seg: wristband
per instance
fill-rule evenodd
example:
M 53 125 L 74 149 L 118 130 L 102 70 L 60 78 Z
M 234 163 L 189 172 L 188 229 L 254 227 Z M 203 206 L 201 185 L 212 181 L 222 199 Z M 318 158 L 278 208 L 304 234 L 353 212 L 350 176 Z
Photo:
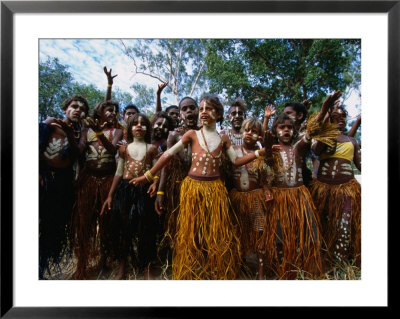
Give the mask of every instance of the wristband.
M 155 175 L 153 178 L 155 181 L 155 179 L 159 179 L 159 176 Z
M 164 195 L 164 192 L 162 191 L 157 191 L 157 195 Z
M 144 173 L 144 174 L 146 178 L 149 182 L 152 182 L 154 179 L 153 175 L 151 174 L 150 170 L 149 170 Z
M 112 84 L 108 84 L 108 87 L 112 87 Z
M 95 135 L 98 136 L 103 135 L 103 131 L 98 132 L 94 131 Z
M 316 174 L 318 174 L 318 171 L 316 170 L 312 171 Z

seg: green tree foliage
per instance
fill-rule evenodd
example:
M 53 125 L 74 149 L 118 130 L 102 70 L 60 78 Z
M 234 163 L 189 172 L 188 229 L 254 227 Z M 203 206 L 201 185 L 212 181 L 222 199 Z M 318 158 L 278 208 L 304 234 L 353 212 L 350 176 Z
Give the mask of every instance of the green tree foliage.
M 53 58 L 39 64 L 39 120 L 42 121 L 49 117 L 63 118 L 64 115 L 61 108 L 64 100 L 73 95 L 80 95 L 84 97 L 88 100 L 90 110 L 89 112 L 91 113 L 96 104 L 105 99 L 105 90 L 100 90 L 93 84 L 88 85 L 76 82 L 71 74 L 68 70 L 69 67 L 61 64 L 57 58 Z M 132 103 L 132 95 L 119 89 L 112 90 L 112 99 L 118 102 L 120 106 L 120 110 L 128 104 Z
M 39 120 L 42 121 L 49 117 L 62 117 L 63 113 L 61 108 L 62 102 L 71 94 L 69 89 L 73 78 L 69 71 L 67 66 L 61 65 L 56 57 L 55 59 L 49 59 L 39 65 Z
M 149 40 L 121 41 L 124 53 L 132 60 L 135 73 L 142 74 L 160 81 L 160 83 L 168 81 L 168 85 L 164 92 L 174 95 L 174 100 L 169 104 L 178 104 L 179 100 L 185 96 L 199 97 L 207 88 L 207 80 L 205 77 L 205 58 L 207 53 L 206 49 L 208 40 L 204 39 L 167 39 L 157 40 L 149 39 Z M 147 89 L 144 85 L 140 87 L 142 93 Z M 144 94 L 148 96 L 149 92 Z
M 356 40 L 322 39 L 248 39 L 242 40 L 214 39 L 209 41 L 207 59 L 207 74 L 210 81 L 210 91 L 219 94 L 226 94 L 228 99 L 243 98 L 256 117 L 261 114 L 266 104 L 270 103 L 274 104 L 281 109 L 286 101 L 302 101 L 309 98 L 312 102 L 311 109 L 319 108 L 326 95 L 337 89 L 345 92 L 347 88 L 358 88 L 360 81 L 360 41 Z

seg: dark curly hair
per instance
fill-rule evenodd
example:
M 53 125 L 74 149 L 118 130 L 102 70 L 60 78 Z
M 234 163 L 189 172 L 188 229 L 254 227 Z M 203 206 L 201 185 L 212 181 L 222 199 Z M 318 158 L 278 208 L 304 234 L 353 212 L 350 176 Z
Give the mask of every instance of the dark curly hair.
M 101 114 L 106 106 L 114 106 L 115 108 L 115 112 L 118 113 L 119 111 L 119 106 L 117 102 L 110 100 L 106 100 L 108 101 L 102 101 L 97 104 L 93 110 L 93 118 L 96 119 L 100 120 Z
M 284 107 L 284 108 L 288 107 L 292 107 L 296 113 L 302 113 L 303 115 L 303 116 L 300 122 L 301 123 L 307 118 L 308 114 L 307 108 L 306 107 L 303 103 L 293 102 L 287 102 Z
M 85 106 L 85 112 L 87 116 L 89 112 L 89 105 L 87 99 L 82 96 L 78 95 L 74 95 L 64 100 L 64 101 L 62 105 L 62 110 L 65 111 L 72 101 L 77 101 L 82 102 Z
M 151 127 L 153 130 L 153 127 L 156 121 L 160 118 L 164 118 L 166 119 L 168 132 L 172 130 L 174 129 L 173 119 L 164 111 L 161 111 L 154 114 L 151 121 Z M 168 133 L 166 134 L 168 137 Z
M 292 123 L 294 131 L 294 133 L 292 139 L 293 140 L 295 140 L 297 138 L 298 134 L 298 132 L 295 127 L 293 119 L 285 113 L 283 113 L 276 117 L 272 125 L 271 131 L 275 138 L 275 142 L 278 143 L 277 132 L 277 127 L 279 124 L 283 124 L 284 122 L 288 120 Z

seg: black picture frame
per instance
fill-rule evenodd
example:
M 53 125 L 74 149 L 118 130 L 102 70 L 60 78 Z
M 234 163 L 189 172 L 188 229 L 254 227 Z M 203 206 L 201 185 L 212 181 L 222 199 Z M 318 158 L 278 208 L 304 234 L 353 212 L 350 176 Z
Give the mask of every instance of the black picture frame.
M 261 12 L 272 13 L 388 13 L 388 19 L 388 167 L 390 173 L 388 177 L 388 211 L 396 212 L 398 208 L 395 191 L 399 181 L 399 133 L 400 127 L 397 122 L 399 120 L 400 64 L 400 1 L 365 1 L 358 1 L 1 1 L 1 280 L 1 317 L 10 318 L 99 318 L 166 317 L 170 318 L 199 316 L 208 313 L 218 316 L 238 315 L 237 309 L 200 307 L 194 310 L 190 307 L 156 307 L 152 308 L 140 307 L 83 307 L 14 307 L 13 300 L 13 157 L 13 113 L 9 110 L 13 103 L 13 17 L 15 13 L 120 13 L 133 12 L 144 13 L 148 12 L 171 13 L 224 13 L 228 12 L 251 13 Z M 245 309 L 246 317 L 256 311 L 265 311 L 265 308 L 252 307 L 252 309 Z M 390 310 L 390 299 L 385 310 Z M 337 314 L 338 308 L 329 310 Z M 277 308 L 268 308 L 269 313 Z M 390 241 L 388 237 L 388 246 L 390 251 Z M 386 212 L 376 212 L 382 214 Z

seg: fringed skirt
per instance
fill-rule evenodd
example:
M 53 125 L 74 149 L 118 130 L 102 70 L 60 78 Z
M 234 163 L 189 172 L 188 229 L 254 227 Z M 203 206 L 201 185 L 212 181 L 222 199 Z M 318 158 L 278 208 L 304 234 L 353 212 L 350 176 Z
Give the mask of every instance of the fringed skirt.
M 70 257 L 72 247 L 69 238 L 69 230 L 73 203 L 74 199 L 73 180 L 73 172 L 72 167 L 62 168 L 51 168 L 47 167 L 40 170 L 40 174 L 42 178 L 42 185 L 39 185 L 39 277 L 43 278 L 46 271 L 50 274 L 50 267 L 55 267 L 56 272 L 61 273 L 61 268 L 58 267 L 63 257 Z
M 150 262 L 155 261 L 156 255 L 156 238 L 159 225 L 159 220 L 154 208 L 154 201 L 147 193 L 149 186 L 136 186 L 129 184 L 129 179 L 123 179 L 119 184 L 114 195 L 112 209 L 109 213 L 111 216 L 113 250 L 115 258 L 120 259 L 126 259 L 130 256 L 133 265 L 138 267 L 141 272 Z
M 271 216 L 269 220 L 269 231 L 264 232 L 267 234 L 275 233 L 275 239 L 272 244 L 270 238 L 264 241 L 268 244 L 269 256 L 273 255 L 272 265 L 280 279 L 294 279 L 298 278 L 299 272 L 305 272 L 304 276 L 316 279 L 322 274 L 322 267 L 320 251 L 321 246 L 320 229 L 318 217 L 310 194 L 305 185 L 299 187 L 289 188 L 279 188 L 273 187 L 272 191 L 274 199 L 272 203 Z
M 186 177 L 181 186 L 181 190 L 179 214 L 176 221 L 177 225 L 173 246 L 174 251 L 172 265 L 173 279 L 236 279 L 240 268 L 240 241 L 237 229 L 237 222 L 230 208 L 227 190 L 220 179 L 205 181 Z
M 86 269 L 90 262 L 94 260 L 100 253 L 103 257 L 111 254 L 111 239 L 110 241 L 111 229 L 110 214 L 99 215 L 103 204 L 107 198 L 115 174 L 111 173 L 91 172 L 87 169 L 82 171 L 82 174 L 78 182 L 78 187 L 76 200 L 74 206 L 72 220 L 73 242 L 74 250 L 77 260 L 77 270 L 74 276 L 77 279 L 83 279 L 87 277 Z
M 355 258 L 357 268 L 361 266 L 361 187 L 357 180 L 353 179 L 348 182 L 343 184 L 329 184 L 323 183 L 317 180 L 313 183 L 311 191 L 312 196 L 321 220 L 322 230 L 323 237 L 327 246 L 328 260 L 333 261 L 334 259 L 345 260 L 348 258 Z
M 269 199 L 264 189 L 256 189 L 251 191 L 247 191 L 240 192 L 233 188 L 229 193 L 229 197 L 232 204 L 233 209 L 237 216 L 240 223 L 241 233 L 240 239 L 242 252 L 244 256 L 246 256 L 253 251 L 260 250 L 264 250 L 264 245 L 260 245 L 259 241 L 262 234 L 263 234 L 267 219 L 267 213 L 270 207 Z

